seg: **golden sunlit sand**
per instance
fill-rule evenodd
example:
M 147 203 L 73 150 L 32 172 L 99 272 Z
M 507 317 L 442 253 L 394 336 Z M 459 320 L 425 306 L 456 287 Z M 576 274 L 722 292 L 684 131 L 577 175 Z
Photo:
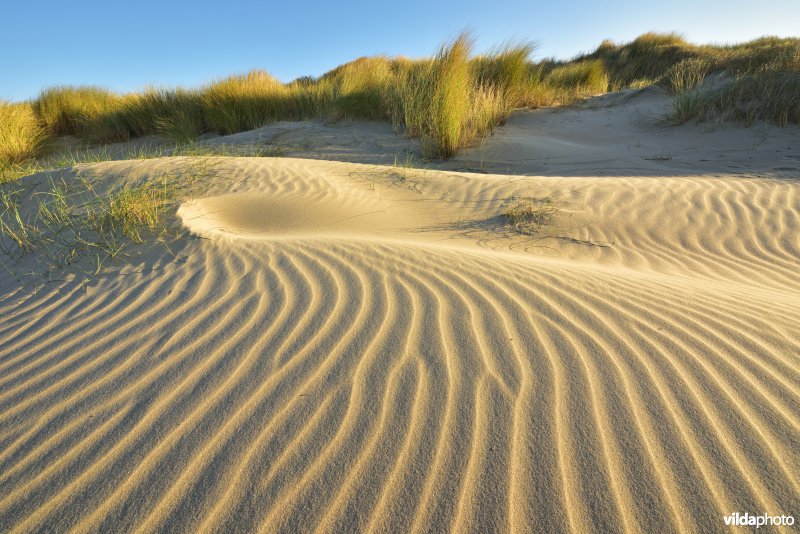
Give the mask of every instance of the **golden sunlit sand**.
M 663 92 L 650 90 L 598 98 L 583 107 L 519 113 L 486 142 L 428 170 L 395 165 L 391 130 L 368 137 L 375 125 L 327 127 L 311 122 L 286 124 L 207 142 L 250 143 L 277 134 L 307 139 L 280 158 L 222 158 L 208 188 L 176 211 L 186 235 L 165 248 L 149 248 L 109 274 L 89 280 L 71 273 L 42 284 L 23 283 L 0 271 L 0 530 L 18 532 L 72 531 L 307 532 L 393 531 L 704 532 L 724 530 L 723 517 L 734 512 L 797 514 L 800 506 L 800 128 L 718 126 L 663 127 L 656 120 L 670 100 Z M 548 224 L 521 235 L 503 217 L 510 201 L 549 198 L 558 209 Z M 164 167 L 181 168 L 186 158 L 84 164 L 80 171 L 122 179 L 155 177 Z

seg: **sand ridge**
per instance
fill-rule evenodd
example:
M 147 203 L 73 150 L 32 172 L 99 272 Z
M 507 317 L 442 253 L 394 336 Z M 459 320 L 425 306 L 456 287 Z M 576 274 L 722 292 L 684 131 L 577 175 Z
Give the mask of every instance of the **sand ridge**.
M 101 279 L 87 287 L 71 277 L 33 293 L 2 278 L 0 345 L 0 527 L 5 531 L 399 531 L 464 531 L 683 532 L 724 530 L 722 517 L 735 511 L 778 514 L 800 511 L 800 184 L 796 179 L 746 176 L 512 176 L 284 158 L 226 159 L 223 181 L 177 211 L 182 222 L 195 236 L 177 243 L 174 257 L 150 255 L 126 275 Z M 562 209 L 543 237 L 518 235 L 506 228 L 502 213 L 509 197 L 554 195 Z M 122 172 L 124 162 L 92 165 L 100 173 Z M 144 175 L 165 162 L 137 164 Z

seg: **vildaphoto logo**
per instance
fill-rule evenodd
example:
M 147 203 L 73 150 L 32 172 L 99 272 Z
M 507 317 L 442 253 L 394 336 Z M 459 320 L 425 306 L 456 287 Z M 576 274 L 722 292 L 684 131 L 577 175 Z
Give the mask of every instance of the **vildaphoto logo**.
M 759 528 L 763 526 L 791 526 L 795 524 L 795 518 L 790 515 L 783 515 L 771 516 L 765 513 L 760 515 L 754 515 L 747 512 L 743 513 L 736 512 L 723 518 L 726 526 L 746 526 Z

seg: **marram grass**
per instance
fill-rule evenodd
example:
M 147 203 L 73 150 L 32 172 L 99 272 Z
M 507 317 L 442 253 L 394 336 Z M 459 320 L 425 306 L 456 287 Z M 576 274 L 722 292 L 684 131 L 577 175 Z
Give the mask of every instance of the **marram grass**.
M 26 103 L 18 103 L 12 104 L 0 101 L 0 168 L 20 163 L 35 156 L 45 140 L 46 133 L 33 109 Z
M 397 132 L 419 140 L 426 158 L 447 158 L 492 132 L 515 108 L 569 104 L 592 95 L 616 89 L 661 84 L 675 95 L 675 122 L 715 117 L 749 122 L 762 119 L 784 124 L 798 122 L 796 81 L 800 68 L 800 39 L 765 38 L 730 46 L 693 45 L 676 34 L 647 33 L 624 45 L 605 40 L 596 50 L 568 61 L 532 61 L 533 44 L 511 42 L 482 56 L 472 56 L 472 38 L 464 33 L 441 47 L 435 57 L 415 60 L 380 56 L 358 59 L 342 65 L 317 78 L 304 77 L 285 84 L 261 69 L 224 78 L 195 89 L 149 88 L 139 93 L 119 94 L 99 87 L 69 86 L 46 88 L 32 103 L 0 104 L 0 167 L 14 165 L 38 155 L 47 138 L 72 134 L 90 143 L 107 143 L 150 135 L 166 137 L 180 143 L 189 143 L 206 133 L 228 134 L 253 129 L 279 120 L 390 120 Z M 712 73 L 719 73 L 729 82 L 711 92 L 702 83 Z

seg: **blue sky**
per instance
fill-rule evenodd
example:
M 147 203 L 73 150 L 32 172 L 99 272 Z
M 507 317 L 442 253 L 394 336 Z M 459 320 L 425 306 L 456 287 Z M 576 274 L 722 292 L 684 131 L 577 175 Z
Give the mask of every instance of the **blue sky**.
M 800 0 L 707 0 L 654 2 L 627 0 L 539 2 L 533 0 L 489 1 L 416 0 L 314 3 L 292 0 L 273 2 L 225 0 L 183 2 L 166 0 L 98 1 L 4 1 L 0 23 L 0 98 L 21 100 L 35 96 L 42 87 L 58 84 L 95 84 L 122 91 L 139 89 L 148 84 L 160 86 L 196 86 L 213 79 L 259 66 L 286 82 L 300 75 L 318 75 L 343 62 L 365 55 L 385 54 L 418 57 L 432 54 L 441 42 L 468 27 L 477 35 L 476 52 L 511 39 L 532 40 L 540 44 L 536 56 L 566 58 L 594 48 L 603 38 L 626 41 L 646 31 L 678 31 L 695 42 L 737 42 L 768 34 L 781 36 L 800 35 Z

